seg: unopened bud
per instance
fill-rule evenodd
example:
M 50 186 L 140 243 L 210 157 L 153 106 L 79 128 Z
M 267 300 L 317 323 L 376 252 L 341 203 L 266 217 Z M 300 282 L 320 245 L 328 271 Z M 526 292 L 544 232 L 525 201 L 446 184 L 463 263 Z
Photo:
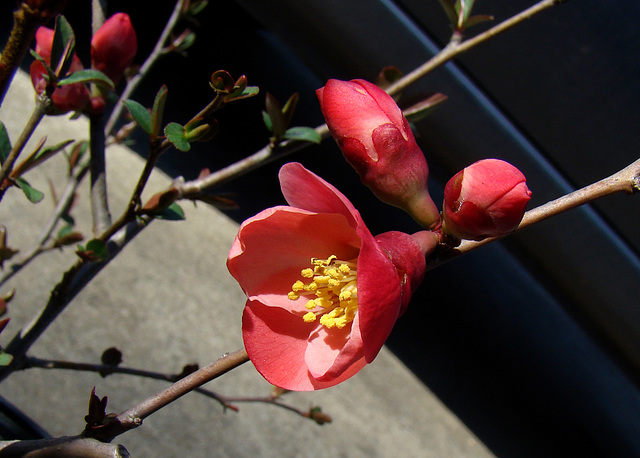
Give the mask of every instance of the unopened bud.
M 504 235 L 516 229 L 522 219 L 527 204 L 531 197 L 531 192 L 527 186 L 525 177 L 520 170 L 507 162 L 496 159 L 485 159 L 470 165 L 450 179 L 445 187 L 443 209 L 443 232 L 462 239 L 479 240 L 489 237 Z
M 382 201 L 403 209 L 412 215 L 423 227 L 432 228 L 439 225 L 440 219 L 438 210 L 430 197 L 427 185 L 429 171 L 426 159 L 416 142 L 408 122 L 392 97 L 379 87 L 364 80 L 342 81 L 330 79 L 325 86 L 316 91 L 329 130 L 337 142 L 346 159 L 358 173 L 363 183 Z

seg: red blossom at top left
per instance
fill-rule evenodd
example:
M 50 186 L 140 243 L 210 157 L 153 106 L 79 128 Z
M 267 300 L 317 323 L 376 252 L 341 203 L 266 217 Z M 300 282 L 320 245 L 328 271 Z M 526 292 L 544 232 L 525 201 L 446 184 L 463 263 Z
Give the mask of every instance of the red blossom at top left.
M 72 111 L 82 111 L 88 106 L 90 98 L 89 91 L 85 85 L 81 83 L 74 83 L 72 84 L 56 87 L 51 96 L 55 114 L 62 114 Z M 44 27 L 40 27 L 36 33 L 36 45 L 35 52 L 41 56 L 48 64 L 50 63 L 52 46 L 53 42 L 54 30 Z M 38 60 L 34 60 L 30 67 L 30 74 L 33 85 L 38 95 L 45 91 L 47 84 L 45 77 L 47 74 L 44 64 Z M 69 73 L 84 69 L 82 63 L 74 52 Z

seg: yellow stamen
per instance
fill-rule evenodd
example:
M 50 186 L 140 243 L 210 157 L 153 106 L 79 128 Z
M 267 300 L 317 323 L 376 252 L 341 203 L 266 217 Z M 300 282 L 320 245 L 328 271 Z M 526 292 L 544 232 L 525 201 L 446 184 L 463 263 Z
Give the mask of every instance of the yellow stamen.
M 358 309 L 356 260 L 346 261 L 338 260 L 334 254 L 325 260 L 315 258 L 311 259 L 311 268 L 301 269 L 301 277 L 311 280 L 306 284 L 298 279 L 292 286 L 292 290 L 288 294 L 289 300 L 297 300 L 302 295 L 313 295 L 316 297 L 308 300 L 304 307 L 309 311 L 303 317 L 303 321 L 307 323 L 314 322 L 320 315 L 320 324 L 328 328 L 335 328 L 342 329 L 353 320 Z

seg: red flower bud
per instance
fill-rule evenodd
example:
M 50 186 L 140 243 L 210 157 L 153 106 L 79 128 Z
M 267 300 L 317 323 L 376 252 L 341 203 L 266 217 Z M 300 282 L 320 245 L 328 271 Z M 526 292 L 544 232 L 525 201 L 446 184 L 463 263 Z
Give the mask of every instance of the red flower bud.
M 75 83 L 58 87 L 54 91 L 51 97 L 53 104 L 53 110 L 55 114 L 62 114 L 72 111 L 82 111 L 89 104 L 89 92 L 86 86 L 81 83 Z M 53 30 L 45 27 L 39 27 L 36 33 L 36 44 L 35 51 L 48 63 L 50 63 L 54 32 Z M 47 84 L 45 77 L 47 73 L 44 64 L 38 60 L 34 60 L 30 67 L 30 74 L 34 88 L 38 94 L 45 91 Z M 74 52 L 69 70 L 69 74 L 83 69 L 82 63 Z
M 517 228 L 524 214 L 526 204 L 530 199 L 531 193 L 526 184 L 526 178 L 517 168 L 507 162 L 496 159 L 485 159 L 474 163 L 452 177 L 446 185 L 444 192 L 443 216 L 444 218 L 443 229 L 445 233 L 451 234 L 463 239 L 481 240 L 487 237 L 503 235 Z
M 392 97 L 379 87 L 364 80 L 343 81 L 330 79 L 325 86 L 316 91 L 328 128 L 340 147 L 346 159 L 358 173 L 362 181 L 382 201 L 401 208 L 408 212 L 425 227 L 436 227 L 439 222 L 439 213 L 428 192 L 427 183 L 429 170 L 425 157 L 416 142 L 410 126 Z
M 93 68 L 101 71 L 111 79 L 116 84 L 120 81 L 125 71 L 131 64 L 137 52 L 137 37 L 128 15 L 124 13 L 116 13 L 107 20 L 104 23 L 94 35 L 91 42 L 91 50 L 92 64 Z

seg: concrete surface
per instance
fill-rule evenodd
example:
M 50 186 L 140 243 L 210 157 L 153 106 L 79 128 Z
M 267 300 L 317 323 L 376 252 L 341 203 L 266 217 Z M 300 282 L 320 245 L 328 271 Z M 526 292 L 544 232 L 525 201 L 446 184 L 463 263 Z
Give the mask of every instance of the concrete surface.
M 98 363 L 102 350 L 115 345 L 124 353 L 123 365 L 175 374 L 186 363 L 199 362 L 202 366 L 226 352 L 241 348 L 240 318 L 245 296 L 226 270 L 225 259 L 238 225 L 213 208 L 183 204 L 188 220 L 181 222 L 153 222 L 79 295 L 33 347 L 31 354 L 37 357 Z M 209 456 L 314 457 L 491 457 L 490 453 L 432 393 L 385 348 L 374 362 L 349 381 L 331 389 L 310 393 L 289 393 L 284 400 L 302 409 L 317 405 L 334 418 L 332 424 L 318 426 L 283 409 L 263 404 L 241 404 L 239 412 L 224 412 L 218 403 L 195 392 L 148 418 L 141 427 L 118 438 L 134 457 L 205 457 Z M 34 369 L 12 375 L 2 385 L 0 393 L 55 436 L 79 433 L 83 427 L 90 391 L 95 385 L 98 396 L 109 396 L 108 411 L 119 412 L 160 390 L 166 383 L 117 374 L 104 378 L 92 373 Z M 62 155 L 26 175 L 33 186 L 46 192 L 44 201 L 31 205 L 17 188 L 10 189 L 0 204 L 0 223 L 7 227 L 9 246 L 26 250 L 35 242 L 53 207 L 48 180 L 53 182 L 59 194 L 64 189 L 66 159 Z M 49 292 L 76 258 L 72 249 L 45 253 L 1 288 L 0 294 L 16 287 L 16 296 L 9 306 L 10 323 L 0 338 L 2 346 L 45 305 Z M 112 147 L 107 151 L 109 198 L 113 216 L 119 215 L 144 163 L 137 154 L 123 147 Z M 14 142 L 33 106 L 33 90 L 27 76 L 19 73 L 0 111 L 0 117 Z M 253 396 L 269 394 L 270 387 L 249 363 L 211 383 L 205 387 L 228 396 Z M 50 144 L 69 138 L 87 138 L 87 120 L 68 121 L 65 117 L 48 118 L 38 129 L 31 143 L 46 134 Z M 88 183 L 84 183 L 73 215 L 85 235 L 90 233 L 90 214 L 87 197 Z M 148 185 L 149 192 L 165 188 L 171 179 L 156 171 Z

